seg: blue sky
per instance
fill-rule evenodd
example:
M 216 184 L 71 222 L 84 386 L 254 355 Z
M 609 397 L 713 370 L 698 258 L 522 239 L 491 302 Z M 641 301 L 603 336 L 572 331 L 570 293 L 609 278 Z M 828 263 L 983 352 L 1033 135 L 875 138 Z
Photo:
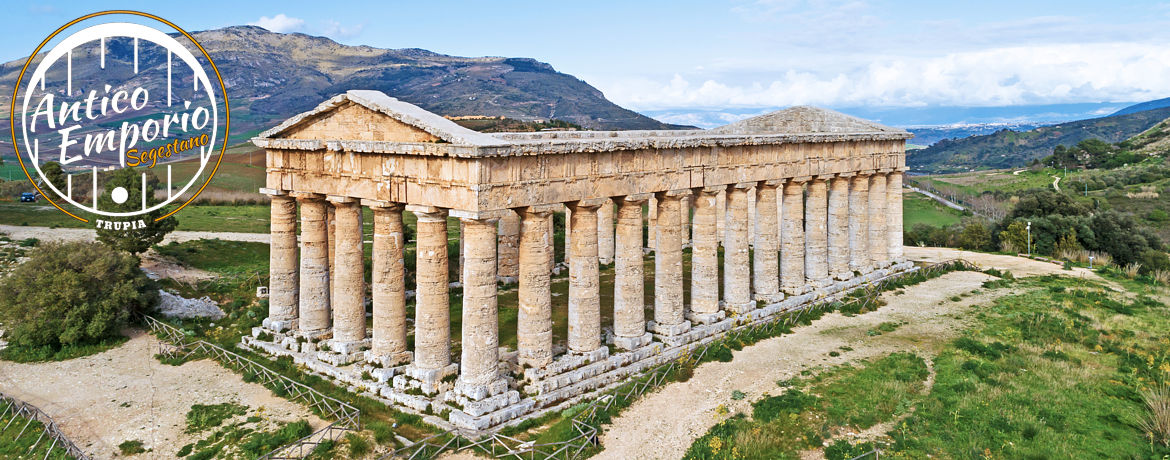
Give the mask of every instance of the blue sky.
M 342 43 L 391 48 L 417 47 L 443 53 L 468 56 L 492 55 L 533 57 L 595 85 L 616 103 L 636 110 L 661 112 L 816 104 L 838 107 L 1000 106 L 1146 100 L 1170 96 L 1170 3 L 1077 1 L 985 1 L 981 2 L 782 0 L 687 1 L 490 2 L 341 2 L 232 2 L 209 0 L 191 4 L 172 2 L 62 2 L 8 6 L 5 39 L 0 42 L 0 59 L 22 58 L 49 32 L 72 18 L 100 9 L 127 8 L 155 13 L 192 31 L 253 22 L 275 31 L 326 35 Z

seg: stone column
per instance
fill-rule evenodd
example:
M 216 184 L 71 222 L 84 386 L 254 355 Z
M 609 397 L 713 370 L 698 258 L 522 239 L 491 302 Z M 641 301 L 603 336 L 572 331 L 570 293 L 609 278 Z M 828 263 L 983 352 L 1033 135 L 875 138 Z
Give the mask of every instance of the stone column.
M 888 198 L 886 194 L 886 174 L 879 173 L 870 176 L 869 199 L 869 228 L 870 262 L 874 268 L 883 268 L 887 265 L 888 253 L 888 247 L 886 206 Z
M 447 246 L 447 211 L 438 207 L 408 205 L 406 209 L 417 215 L 416 248 L 416 306 L 414 366 L 422 370 L 439 372 L 451 365 L 450 356 L 449 273 Z M 432 372 L 424 378 L 439 377 L 438 372 Z
M 299 280 L 299 329 L 303 334 L 311 337 L 321 335 L 327 332 L 331 326 L 330 281 L 328 240 L 327 205 L 322 195 L 307 193 L 294 195 L 300 204 L 301 218 L 301 254 Z
M 466 254 L 463 267 L 462 334 L 461 347 L 460 374 L 456 388 L 461 389 L 464 394 L 476 394 L 467 390 L 494 382 L 499 379 L 497 287 L 497 220 L 493 218 L 478 218 L 459 215 L 463 223 Z
M 336 249 L 334 251 L 335 262 L 333 318 L 333 338 L 330 344 L 333 351 L 345 354 L 354 352 L 366 338 L 366 327 L 363 250 L 362 239 L 362 209 L 357 200 L 351 197 L 329 196 L 329 200 L 334 206 L 336 219 L 335 230 Z
M 754 308 L 755 304 L 751 297 L 751 267 L 749 251 L 748 210 L 748 194 L 755 185 L 754 183 L 742 183 L 728 187 L 726 194 L 726 215 L 724 249 L 724 303 L 726 310 L 736 313 L 744 313 Z
M 783 190 L 782 208 L 783 216 L 783 224 L 781 248 L 781 288 L 788 294 L 801 294 L 805 292 L 804 221 L 802 182 L 807 179 L 801 178 L 786 181 Z
M 499 281 L 508 284 L 517 282 L 518 274 L 519 241 L 520 237 L 520 216 L 511 210 L 506 210 L 499 220 L 499 232 L 497 253 L 498 257 L 498 266 L 497 270 Z
M 336 226 L 335 209 L 331 202 L 325 201 L 326 211 L 327 238 L 328 270 L 330 274 L 329 289 L 329 296 L 331 305 L 336 304 L 336 294 L 337 290 L 336 283 L 336 276 L 337 274 L 335 261 L 336 243 L 335 239 L 336 233 Z
M 271 210 L 270 231 L 271 235 L 270 252 L 269 313 L 263 324 L 268 329 L 280 332 L 297 328 L 298 318 L 298 279 L 297 216 L 297 202 L 292 196 L 271 194 Z
M 546 216 L 547 224 L 547 232 L 545 238 L 548 246 L 547 255 L 548 260 L 547 263 L 549 272 L 551 273 L 557 268 L 557 262 L 555 256 L 555 238 L 554 234 L 555 230 L 555 222 L 552 211 Z
M 723 245 L 725 241 L 726 231 L 725 225 L 727 212 L 726 203 L 727 194 L 725 189 L 717 196 L 716 223 L 717 237 L 720 245 Z
M 597 252 L 597 232 L 596 211 L 602 200 L 588 200 L 568 203 L 572 213 L 571 229 L 573 242 L 569 276 L 568 333 L 569 351 L 576 353 L 591 353 L 601 348 L 599 271 Z
M 656 193 L 658 212 L 656 227 L 654 315 L 654 332 L 663 336 L 674 336 L 689 330 L 690 322 L 685 320 L 684 315 L 682 252 L 680 225 L 680 199 L 689 194 L 689 190 Z
M 822 287 L 828 284 L 829 276 L 827 260 L 828 256 L 827 241 L 828 237 L 827 224 L 827 183 L 825 179 L 820 177 L 815 177 L 808 183 L 805 210 L 805 274 L 807 283 L 816 287 Z
M 903 259 L 903 210 L 902 206 L 903 180 L 903 171 L 893 171 L 887 177 L 887 212 L 888 260 L 892 263 L 900 263 Z
M 777 201 L 777 191 L 778 183 L 769 181 L 758 185 L 756 191 L 756 223 L 753 265 L 753 286 L 756 300 L 763 300 L 767 302 L 780 301 L 783 296 L 779 296 L 779 261 Z
M 520 248 L 519 259 L 518 326 L 517 330 L 519 359 L 520 363 L 539 368 L 551 362 L 553 341 L 552 326 L 552 311 L 550 283 L 551 272 L 547 266 L 553 247 L 549 242 L 547 235 L 551 233 L 550 209 L 530 207 L 521 210 Z
M 599 263 L 606 265 L 614 263 L 615 251 L 614 218 L 614 204 L 608 200 L 599 208 L 597 213 L 598 225 L 598 243 Z
M 644 346 L 651 341 L 651 336 L 646 330 L 644 287 L 643 235 L 642 206 L 649 200 L 649 195 L 631 195 L 616 200 L 618 205 L 615 247 L 614 337 L 614 344 L 621 349 L 632 350 Z
M 657 197 L 651 196 L 647 206 L 647 242 L 646 247 L 652 250 L 656 250 L 656 237 L 657 235 L 656 230 L 658 215 Z
M 387 366 L 410 362 L 410 355 L 407 345 L 404 251 L 405 243 L 401 204 L 368 201 L 363 203 L 371 206 L 374 216 L 372 267 L 372 292 L 373 326 L 370 357 L 375 361 Z
M 838 280 L 845 280 L 851 278 L 849 240 L 849 177 L 838 176 L 831 179 L 829 187 L 827 224 L 829 237 L 828 248 L 829 272 L 830 276 Z
M 849 194 L 849 237 L 850 259 L 849 266 L 851 270 L 861 273 L 867 273 L 873 269 L 870 262 L 869 241 L 869 179 L 867 175 L 857 175 L 852 178 Z
M 726 187 L 709 187 L 697 190 L 693 198 L 695 207 L 692 236 L 691 301 L 691 315 L 689 319 L 695 323 L 711 323 L 722 319 L 725 315 L 720 311 L 718 251 L 719 246 L 717 204 L 719 194 L 724 191 Z
M 691 229 L 690 225 L 691 215 L 691 211 L 693 208 L 693 196 L 686 196 L 681 198 L 680 205 L 680 236 L 683 246 L 685 247 L 691 244 Z
M 570 206 L 566 205 L 564 209 L 564 249 L 563 260 L 567 268 L 570 263 L 572 251 L 572 244 L 571 240 L 572 234 L 571 227 L 572 229 L 572 212 Z

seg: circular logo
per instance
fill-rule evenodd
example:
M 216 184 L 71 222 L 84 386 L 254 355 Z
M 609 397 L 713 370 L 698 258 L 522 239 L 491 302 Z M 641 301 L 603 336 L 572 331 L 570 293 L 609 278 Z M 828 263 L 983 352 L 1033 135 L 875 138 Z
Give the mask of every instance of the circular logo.
M 212 179 L 227 148 L 227 134 L 230 124 L 226 88 L 211 57 L 190 34 L 166 20 L 146 13 L 119 10 L 95 13 L 73 20 L 42 41 L 26 62 L 13 89 L 10 123 L 14 147 L 24 172 L 43 197 L 59 209 L 80 220 L 88 222 L 83 214 L 122 219 L 149 215 L 158 220 L 169 216 L 194 200 Z M 68 28 L 81 28 L 80 22 L 109 15 L 123 15 L 142 23 L 148 18 L 174 30 L 170 35 L 157 28 L 135 22 L 105 22 L 89 25 L 66 35 Z M 42 49 L 57 37 L 63 37 L 43 54 Z M 24 78 L 32 63 L 39 58 L 26 82 Z M 21 117 L 19 131 L 15 125 L 17 114 Z M 75 214 L 63 206 L 84 212 Z M 179 40 L 186 38 L 192 49 Z

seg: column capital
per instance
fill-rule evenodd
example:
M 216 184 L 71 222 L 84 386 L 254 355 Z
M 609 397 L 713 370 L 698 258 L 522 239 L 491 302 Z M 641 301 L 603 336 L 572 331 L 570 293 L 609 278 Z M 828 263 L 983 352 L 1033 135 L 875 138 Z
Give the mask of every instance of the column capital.
M 322 200 L 326 198 L 324 194 L 308 192 L 300 192 L 294 191 L 289 193 L 289 195 L 299 200 Z
M 503 217 L 511 211 L 507 209 L 486 211 L 469 211 L 456 209 L 452 209 L 448 211 L 448 216 L 459 218 L 465 220 L 497 220 Z
M 347 196 L 331 195 L 327 195 L 326 200 L 332 203 L 337 204 L 349 204 L 358 203 L 359 199 L 352 197 Z
M 417 214 L 421 213 L 426 214 L 434 214 L 441 213 L 446 214 L 447 210 L 445 208 L 441 208 L 427 205 L 423 205 L 405 204 L 404 210 Z
M 648 201 L 653 197 L 653 193 L 641 193 L 637 194 L 626 195 L 622 197 L 615 198 L 615 202 L 619 201 L 624 202 L 628 204 L 642 204 Z
M 700 195 L 716 195 L 726 191 L 728 187 L 720 185 L 721 186 L 713 186 L 697 187 L 693 189 L 693 194 L 697 196 Z
M 770 180 L 760 181 L 758 186 L 777 187 L 782 186 L 786 180 L 782 179 L 772 179 Z
M 867 176 L 872 175 L 877 173 L 877 170 L 871 169 L 867 170 L 862 170 L 856 171 L 856 175 L 859 176 Z
M 737 189 L 744 190 L 749 190 L 758 184 L 755 182 L 739 182 L 741 183 L 730 184 L 726 186 L 727 190 Z
M 813 176 L 798 176 L 796 177 L 788 178 L 784 181 L 787 183 L 789 182 L 794 183 L 804 183 L 812 180 Z
M 847 179 L 852 177 L 856 175 L 858 173 L 854 172 L 842 172 L 844 173 L 839 173 L 835 175 L 836 178 L 840 178 Z
M 678 189 L 676 190 L 662 191 L 653 193 L 656 199 L 671 198 L 681 198 L 686 197 L 691 195 L 691 189 Z
M 401 203 L 379 200 L 365 199 L 361 199 L 360 202 L 363 206 L 369 207 L 376 212 L 379 211 L 402 211 L 405 206 Z
M 883 169 L 878 169 L 877 172 L 881 174 L 888 174 L 892 172 L 894 172 L 894 168 L 881 168 Z
M 578 208 L 591 209 L 589 208 L 595 209 L 599 208 L 607 202 L 610 198 L 593 198 L 591 199 L 579 200 L 566 203 L 572 210 Z
M 289 195 L 287 191 L 279 189 L 265 188 L 260 188 L 258 192 L 265 195 L 274 196 L 282 196 Z
M 562 205 L 558 204 L 546 204 L 542 205 L 536 205 L 518 208 L 513 209 L 518 214 L 525 215 L 523 214 L 534 215 L 540 217 L 544 217 L 548 215 L 559 211 Z

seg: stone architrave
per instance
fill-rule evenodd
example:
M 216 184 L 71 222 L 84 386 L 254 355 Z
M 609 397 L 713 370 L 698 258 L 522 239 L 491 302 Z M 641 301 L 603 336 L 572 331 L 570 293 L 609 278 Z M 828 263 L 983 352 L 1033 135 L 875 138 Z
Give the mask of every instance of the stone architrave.
M 719 245 L 717 204 L 720 193 L 724 191 L 724 187 L 709 187 L 696 190 L 693 199 L 695 208 L 692 225 L 692 232 L 691 305 L 689 318 L 692 322 L 705 324 L 715 322 L 725 317 L 720 309 L 719 266 L 718 249 Z
M 597 232 L 596 211 L 601 204 L 601 200 L 569 202 L 572 218 L 571 230 L 573 243 L 569 274 L 568 337 L 569 351 L 576 353 L 592 353 L 602 347 L 601 338 L 599 267 L 597 255 Z
M 407 210 L 411 211 L 417 216 L 416 247 L 416 302 L 414 366 L 420 369 L 435 371 L 444 369 L 451 364 L 450 350 L 449 275 L 447 244 L 447 209 L 408 206 Z
M 684 313 L 682 250 L 679 215 L 681 198 L 689 194 L 689 189 L 679 191 L 661 192 L 656 195 L 658 207 L 658 218 L 656 224 L 655 252 L 654 333 L 666 336 L 674 336 L 689 330 L 690 322 L 685 320 Z
M 903 171 L 893 171 L 887 177 L 887 210 L 888 262 L 893 263 L 900 263 L 903 259 L 903 209 L 902 204 L 903 182 Z
M 373 211 L 374 225 L 372 263 L 372 295 L 373 325 L 370 356 L 376 361 L 388 367 L 410 361 L 407 339 L 404 254 L 405 238 L 402 216 L 403 206 L 395 203 L 371 202 L 370 206 Z
M 830 180 L 829 186 L 827 226 L 829 234 L 828 249 L 829 275 L 836 280 L 848 280 L 852 275 L 849 265 L 850 248 L 849 243 L 849 178 L 838 176 Z
M 284 194 L 279 195 L 273 194 L 271 198 L 271 225 L 269 300 L 269 315 L 264 321 L 264 326 L 271 330 L 279 332 L 297 329 L 298 315 L 299 273 L 297 238 L 297 204 L 295 198 Z
M 727 311 L 742 314 L 754 308 L 756 304 L 751 297 L 751 271 L 748 222 L 748 195 L 755 183 L 743 183 L 729 186 L 726 193 L 726 215 L 724 249 L 724 306 Z
M 646 332 L 644 271 L 642 206 L 648 201 L 648 195 L 631 195 L 616 200 L 618 206 L 615 245 L 614 337 L 614 344 L 621 349 L 632 350 L 643 346 L 651 342 L 651 335 Z
M 518 328 L 517 332 L 519 359 L 520 363 L 539 368 L 551 362 L 553 341 L 552 327 L 551 274 L 548 264 L 553 247 L 549 240 L 551 210 L 539 208 L 525 208 L 520 211 L 521 223 L 520 234 L 518 312 Z
M 756 300 L 762 300 L 768 302 L 774 302 L 780 300 L 779 291 L 779 256 L 777 202 L 777 183 L 771 182 L 765 182 L 758 185 L 756 189 L 756 215 L 754 236 L 755 240 L 753 262 L 753 287 Z
M 829 280 L 828 263 L 828 251 L 827 242 L 828 238 L 827 219 L 827 183 L 825 179 L 817 177 L 808 183 L 805 210 L 805 274 L 807 283 L 815 287 L 822 287 L 827 285 Z
M 322 195 L 308 194 L 300 194 L 296 197 L 300 205 L 301 221 L 301 246 L 299 308 L 299 330 L 306 336 L 318 336 L 328 332 L 332 325 L 330 297 L 330 284 L 327 212 L 327 203 Z
M 867 273 L 873 269 L 870 262 L 869 237 L 869 176 L 860 174 L 851 178 L 851 184 L 849 194 L 849 221 L 848 225 L 849 237 L 850 259 L 849 265 L 851 270 L 860 273 Z
M 783 222 L 781 249 L 781 289 L 788 294 L 798 295 L 805 292 L 804 221 L 804 212 L 803 208 L 804 200 L 802 183 L 805 179 L 797 180 L 789 180 L 784 184 L 782 204 Z
M 331 344 L 334 351 L 350 353 L 366 339 L 366 327 L 362 225 L 362 208 L 358 201 L 349 197 L 329 197 L 329 201 L 334 205 L 336 219 L 335 230 L 336 248 L 334 252 L 336 272 L 334 278 L 333 330 L 333 338 Z
M 869 193 L 869 229 L 870 263 L 875 268 L 883 268 L 887 265 L 888 255 L 887 244 L 888 246 L 886 205 L 888 201 L 886 190 L 886 175 L 880 173 L 870 176 Z

